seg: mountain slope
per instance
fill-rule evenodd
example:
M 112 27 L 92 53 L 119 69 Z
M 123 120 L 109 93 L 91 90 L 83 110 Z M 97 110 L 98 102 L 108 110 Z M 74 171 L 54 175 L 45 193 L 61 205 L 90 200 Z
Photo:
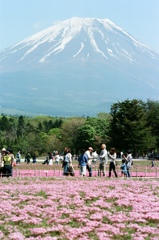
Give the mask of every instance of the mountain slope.
M 7 49 L 3 50 L 0 54 L 0 77 L 1 85 L 8 86 L 10 97 L 20 96 L 13 102 L 8 100 L 4 92 L 1 101 L 2 109 L 9 108 L 13 108 L 25 110 L 30 113 L 58 115 L 94 115 L 99 112 L 108 110 L 112 102 L 129 98 L 139 98 L 144 100 L 148 98 L 159 99 L 159 54 L 153 51 L 107 19 L 72 18 L 44 30 L 34 35 Z

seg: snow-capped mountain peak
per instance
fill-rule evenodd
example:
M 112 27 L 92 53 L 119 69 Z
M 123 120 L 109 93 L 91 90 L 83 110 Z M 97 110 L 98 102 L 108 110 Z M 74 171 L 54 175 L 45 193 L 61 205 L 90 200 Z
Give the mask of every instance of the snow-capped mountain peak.
M 82 18 L 75 17 L 70 19 L 69 19 L 52 26 L 29 37 L 7 49 L 2 55 L 2 59 L 14 54 L 15 57 L 17 53 L 16 64 L 24 61 L 32 64 L 33 62 L 40 63 L 47 63 L 55 61 L 57 62 L 57 55 L 64 51 L 69 51 L 70 55 L 69 57 L 73 59 L 72 60 L 78 57 L 78 60 L 85 61 L 95 57 L 95 53 L 98 58 L 100 57 L 107 62 L 111 57 L 118 61 L 139 62 L 140 52 L 147 54 L 151 57 L 155 59 L 157 55 L 143 44 L 127 33 L 108 19 Z M 69 47 L 72 43 L 74 47 L 70 52 Z M 138 59 L 136 56 L 136 52 L 138 52 Z M 89 44 L 89 50 L 87 49 Z
M 0 73 L 2 90 L 1 93 L 1 105 L 8 108 L 27 109 L 32 112 L 50 113 L 54 108 L 54 115 L 69 115 L 69 113 L 75 115 L 92 114 L 104 111 L 106 103 L 128 98 L 149 98 L 158 99 L 159 93 L 159 54 L 146 46 L 114 23 L 107 19 L 87 18 L 81 18 L 76 17 L 60 22 L 35 34 L 12 46 L 4 50 L 0 54 Z M 17 101 L 13 100 L 17 97 Z M 3 92 L 3 85 L 5 88 Z M 10 103 L 8 96 L 10 96 Z

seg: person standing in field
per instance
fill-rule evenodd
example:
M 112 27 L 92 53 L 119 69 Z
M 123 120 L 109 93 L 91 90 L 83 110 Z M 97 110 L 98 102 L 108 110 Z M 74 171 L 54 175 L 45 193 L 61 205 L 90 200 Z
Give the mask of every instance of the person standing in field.
M 68 174 L 69 166 L 72 165 L 72 158 L 71 149 L 69 148 L 65 148 L 65 153 L 64 157 L 63 166 L 64 170 L 63 175 L 67 176 Z
M 151 162 L 151 167 L 154 167 L 154 159 L 152 159 Z
M 55 164 L 59 164 L 60 158 L 58 151 L 55 151 Z
M 32 157 L 33 161 L 33 163 L 36 163 L 36 154 L 34 153 Z
M 133 151 L 129 150 L 127 152 L 127 156 L 125 157 L 127 169 L 127 176 L 130 177 L 131 177 L 130 174 L 130 168 L 131 168 L 133 163 L 132 152 Z
M 28 165 L 30 162 L 31 156 L 29 151 L 28 151 L 25 157 L 25 161 L 27 162 Z
M 6 148 L 2 148 L 0 155 L 0 177 L 1 175 L 3 170 L 4 164 L 3 157 L 4 157 L 6 152 Z
M 53 154 L 50 152 L 48 152 L 49 161 L 49 165 L 53 165 Z
M 21 159 L 21 154 L 19 150 L 16 155 L 16 163 L 18 164 L 19 163 L 20 165 Z
M 85 153 L 87 156 L 88 157 L 87 166 L 86 166 L 89 173 L 89 177 L 92 177 L 92 162 L 93 158 L 92 154 L 93 148 L 91 147 L 89 147 L 87 151 Z
M 123 176 L 127 177 L 127 171 L 126 160 L 124 159 L 122 159 L 122 165 L 120 166 L 121 172 L 121 177 L 125 177 Z
M 118 176 L 116 172 L 116 168 L 115 170 L 116 166 L 115 168 L 116 164 L 116 161 L 115 163 L 116 159 L 116 152 L 115 148 L 111 148 L 110 151 L 109 153 L 108 151 L 108 155 L 110 159 L 109 172 L 109 177 L 111 177 L 111 173 L 112 169 L 115 175 L 115 177 L 119 177 Z
M 73 160 L 71 152 L 71 150 L 72 149 L 68 148 L 68 152 L 65 157 L 68 158 L 68 165 L 67 174 L 65 175 L 70 176 L 68 175 L 73 176 L 75 175 L 75 174 L 73 166 Z
M 12 167 L 15 167 L 16 165 L 16 160 L 12 149 L 8 149 L 8 151 L 12 159 Z
M 85 175 L 86 177 L 86 168 L 88 160 L 88 156 L 85 152 L 87 151 L 83 150 L 82 150 L 80 155 L 78 159 L 79 166 L 80 170 L 80 175 L 84 177 Z
M 6 150 L 4 157 L 3 155 L 4 166 L 2 170 L 2 177 L 8 177 L 12 176 L 12 165 L 13 159 L 11 155 L 10 156 L 10 151 Z
M 108 153 L 106 149 L 106 145 L 104 144 L 102 144 L 101 147 L 101 151 L 99 156 L 100 160 L 98 171 L 98 176 L 101 176 L 101 171 L 103 175 L 104 177 L 106 175 L 105 170 L 105 164 L 109 163 L 108 162 Z

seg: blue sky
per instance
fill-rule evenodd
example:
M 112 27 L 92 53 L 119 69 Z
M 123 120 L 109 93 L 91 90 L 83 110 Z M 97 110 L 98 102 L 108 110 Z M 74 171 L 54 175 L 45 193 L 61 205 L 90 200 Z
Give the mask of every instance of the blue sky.
M 159 0 L 0 0 L 0 50 L 15 44 L 39 31 L 51 26 L 57 22 L 74 17 L 107 18 L 145 44 L 159 53 Z

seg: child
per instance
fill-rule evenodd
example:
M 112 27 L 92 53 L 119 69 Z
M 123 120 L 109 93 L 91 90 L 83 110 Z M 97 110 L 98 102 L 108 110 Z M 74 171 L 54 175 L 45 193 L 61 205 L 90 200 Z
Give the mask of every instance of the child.
M 124 177 L 124 176 L 127 177 L 127 171 L 126 160 L 124 159 L 122 159 L 122 164 L 120 168 L 121 170 L 121 176 Z
M 154 167 L 154 159 L 152 159 L 151 163 L 151 167 Z

